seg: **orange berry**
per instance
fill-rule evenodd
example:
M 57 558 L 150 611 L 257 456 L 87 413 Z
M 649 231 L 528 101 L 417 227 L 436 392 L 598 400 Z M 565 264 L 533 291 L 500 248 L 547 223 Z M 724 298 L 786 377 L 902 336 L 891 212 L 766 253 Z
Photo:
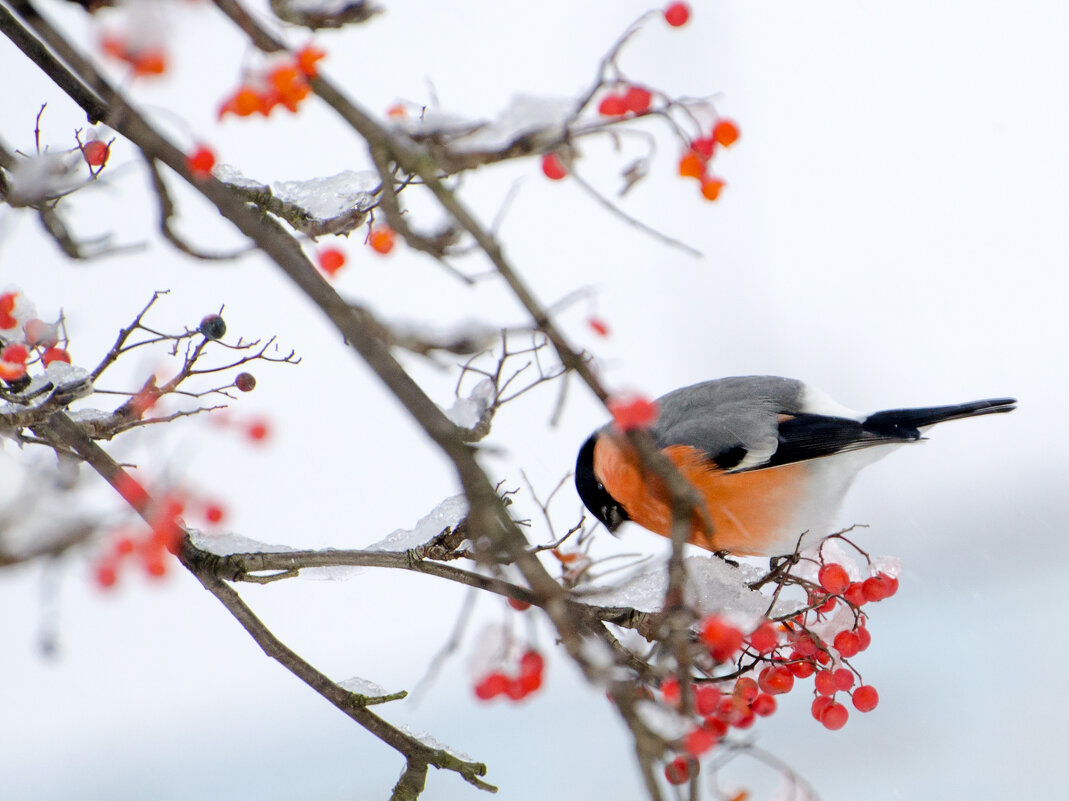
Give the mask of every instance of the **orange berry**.
M 306 77 L 316 77 L 318 74 L 317 62 L 323 59 L 326 55 L 325 51 L 311 44 L 307 44 L 296 51 L 296 60 L 297 66 Z
M 714 126 L 712 133 L 712 138 L 719 144 L 725 147 L 729 147 L 737 141 L 740 135 L 739 128 L 735 122 L 727 118 L 721 118 Z
M 384 225 L 373 228 L 369 235 L 368 244 L 374 251 L 383 255 L 390 253 L 394 246 L 395 242 L 395 234 L 392 228 Z
M 710 201 L 717 200 L 725 184 L 720 178 L 706 177 L 701 180 L 701 193 L 704 198 Z
M 681 158 L 679 164 L 679 173 L 681 177 L 702 178 L 705 172 L 705 160 L 699 153 L 692 149 L 686 152 Z

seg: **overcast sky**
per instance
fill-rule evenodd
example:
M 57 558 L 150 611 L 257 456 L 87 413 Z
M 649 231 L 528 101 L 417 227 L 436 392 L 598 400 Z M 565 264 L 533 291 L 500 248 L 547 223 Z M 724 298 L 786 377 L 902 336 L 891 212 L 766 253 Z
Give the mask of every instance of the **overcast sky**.
M 500 229 L 508 253 L 546 303 L 586 286 L 596 291 L 562 316 L 576 342 L 596 349 L 609 385 L 655 394 L 718 375 L 768 373 L 805 379 L 850 407 L 866 410 L 1016 395 L 1022 403 L 1013 415 L 950 424 L 865 470 L 842 512 L 843 523 L 869 523 L 860 539 L 869 550 L 904 560 L 900 594 L 872 612 L 873 645 L 856 664 L 883 699 L 878 710 L 830 733 L 810 719 L 805 689 L 755 729 L 759 744 L 797 769 L 829 801 L 865 799 L 1053 797 L 1064 784 L 1065 688 L 1059 665 L 1068 652 L 1056 619 L 1066 556 L 1062 409 L 1066 392 L 1066 231 L 1069 119 L 1063 84 L 1069 72 L 1069 8 L 1054 2 L 738 2 L 702 3 L 685 30 L 650 24 L 620 61 L 630 77 L 680 96 L 720 93 L 718 109 L 739 121 L 744 136 L 717 166 L 729 185 L 718 204 L 702 203 L 692 184 L 675 177 L 676 147 L 662 136 L 651 176 L 623 202 L 627 212 L 704 252 L 697 260 L 622 224 L 567 181 L 548 183 L 533 160 L 478 172 L 465 181 L 464 197 L 489 221 L 518 180 L 520 189 Z M 402 761 L 265 657 L 191 577 L 175 575 L 157 586 L 130 574 L 115 594 L 97 592 L 81 554 L 63 561 L 58 612 L 60 658 L 45 662 L 36 651 L 43 571 L 37 566 L 0 575 L 0 738 L 5 790 L 13 798 L 84 799 L 387 798 Z M 75 361 L 94 364 L 154 289 L 173 289 L 156 319 L 159 326 L 192 324 L 224 303 L 232 334 L 276 336 L 304 358 L 301 366 L 257 369 L 258 387 L 237 409 L 272 417 L 277 435 L 261 450 L 195 421 L 129 451 L 153 474 L 168 472 L 227 499 L 235 532 L 271 543 L 360 547 L 416 520 L 457 488 L 450 470 L 314 310 L 262 259 L 212 267 L 180 259 L 163 246 L 86 265 L 64 261 L 30 215 L 0 208 L 0 284 L 22 287 L 44 315 L 66 310 Z M 330 55 L 323 68 L 378 114 L 399 98 L 473 116 L 492 115 L 518 92 L 564 96 L 588 87 L 603 51 L 646 6 L 633 2 L 397 2 L 359 31 L 320 36 Z M 427 695 L 383 712 L 486 763 L 503 799 L 641 797 L 629 747 L 600 691 L 582 686 L 542 629 L 537 640 L 549 657 L 547 688 L 520 707 L 473 702 L 463 645 Z M 292 581 L 240 591 L 282 639 L 336 680 L 361 675 L 394 690 L 411 688 L 450 633 L 464 594 L 421 576 L 367 572 L 345 582 Z M 297 118 L 215 124 L 215 106 L 236 80 L 246 47 L 210 7 L 183 7 L 170 18 L 178 53 L 174 75 L 136 94 L 170 131 L 215 143 L 221 159 L 262 180 L 315 177 L 368 166 L 363 146 L 321 106 L 308 106 Z M 520 310 L 493 280 L 468 289 L 417 254 L 371 255 L 353 237 L 338 289 L 392 317 L 428 318 L 444 324 L 487 312 L 494 323 L 522 323 Z M 559 428 L 545 429 L 556 398 L 550 388 L 501 411 L 486 466 L 518 486 L 520 466 L 543 493 L 571 469 L 578 446 L 605 413 L 575 385 Z M 73 200 L 75 226 L 85 234 L 114 231 L 123 243 L 153 239 L 153 212 L 135 152 L 120 140 L 113 153 L 110 185 Z M 0 43 L 0 74 L 7 76 L 0 131 L 9 146 L 32 149 L 34 114 L 47 101 L 42 141 L 66 146 L 80 115 L 5 41 Z M 183 230 L 219 247 L 239 241 L 200 204 L 181 191 Z M 579 169 L 609 193 L 630 154 L 590 142 Z M 431 773 L 426 799 L 477 799 L 478 793 L 453 776 Z M 664 541 L 628 527 L 604 551 L 664 553 Z M 448 407 L 455 376 L 413 363 L 437 401 Z M 613 336 L 601 341 L 583 325 L 591 309 L 608 321 Z M 50 3 L 44 7 L 93 40 L 80 14 Z M 576 519 L 578 500 L 570 490 L 560 498 L 560 523 Z M 500 620 L 507 613 L 486 598 L 477 619 Z

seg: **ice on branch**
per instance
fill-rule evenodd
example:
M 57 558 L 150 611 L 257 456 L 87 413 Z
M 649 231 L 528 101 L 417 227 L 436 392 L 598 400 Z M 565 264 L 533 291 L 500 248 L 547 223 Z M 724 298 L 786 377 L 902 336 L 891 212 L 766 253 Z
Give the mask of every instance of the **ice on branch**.
M 338 686 L 347 691 L 357 694 L 369 697 L 379 697 L 387 695 L 385 689 L 376 683 L 369 680 L 354 676 L 348 679 L 338 682 Z
M 757 581 L 764 575 L 764 571 L 745 564 L 734 566 L 717 557 L 692 556 L 685 559 L 687 575 L 688 604 L 704 615 L 715 613 L 732 612 L 747 617 L 756 618 L 765 615 L 769 605 L 769 597 L 750 588 L 748 584 Z M 633 575 L 618 584 L 593 587 L 583 594 L 583 600 L 588 603 L 604 606 L 627 606 L 642 612 L 655 612 L 662 608 L 668 584 L 667 566 Z M 787 614 L 799 605 L 794 601 L 781 601 L 777 605 L 774 615 Z
M 329 220 L 354 210 L 364 211 L 375 201 L 374 191 L 380 182 L 377 172 L 369 171 L 358 172 L 347 170 L 330 177 L 276 182 L 271 187 L 276 197 L 284 203 L 299 206 L 316 219 Z
M 297 230 L 310 236 L 349 233 L 363 222 L 367 211 L 376 201 L 375 191 L 379 185 L 378 175 L 371 171 L 356 172 L 348 170 L 330 177 L 278 182 L 269 185 L 246 177 L 230 165 L 218 165 L 212 174 L 239 192 L 251 202 L 285 220 Z
M 287 546 L 269 544 L 229 532 L 217 533 L 209 533 L 196 529 L 189 529 L 191 543 L 199 549 L 218 556 L 225 556 L 242 553 L 281 552 L 290 552 L 296 549 Z
M 488 378 L 477 383 L 467 397 L 457 399 L 449 409 L 445 411 L 447 417 L 456 425 L 466 429 L 474 429 L 482 423 L 484 416 L 494 399 L 495 393 L 494 382 Z
M 420 119 L 402 119 L 395 123 L 416 139 L 431 139 L 447 144 L 454 152 L 473 153 L 491 153 L 506 150 L 520 140 L 527 140 L 532 149 L 537 149 L 539 142 L 552 143 L 563 135 L 565 125 L 572 119 L 576 110 L 575 98 L 543 97 L 517 94 L 493 121 L 473 120 L 428 108 Z
M 409 550 L 427 542 L 447 528 L 454 528 L 464 519 L 468 511 L 468 504 L 464 495 L 459 494 L 444 500 L 428 514 L 419 520 L 412 530 L 398 529 L 379 541 L 367 546 L 367 550 L 401 552 Z
M 93 393 L 93 383 L 89 373 L 86 369 L 60 361 L 51 362 L 43 373 L 36 375 L 24 389 L 14 395 L 16 402 L 0 404 L 0 418 L 10 417 L 16 421 L 12 423 L 16 428 L 24 425 L 26 421 L 15 418 L 50 401 L 59 406 L 65 405 L 76 399 L 88 396 Z M 0 419 L 0 427 L 4 420 Z
M 434 749 L 444 751 L 464 761 L 468 762 L 472 762 L 472 757 L 460 751 L 442 743 L 425 731 L 415 731 L 402 724 L 393 724 L 399 729 L 428 747 Z

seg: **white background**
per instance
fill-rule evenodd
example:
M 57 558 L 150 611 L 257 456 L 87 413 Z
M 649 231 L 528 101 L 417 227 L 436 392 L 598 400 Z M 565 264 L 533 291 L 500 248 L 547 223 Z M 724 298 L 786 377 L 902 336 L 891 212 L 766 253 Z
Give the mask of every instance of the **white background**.
M 1069 9 L 1051 2 L 720 2 L 699 5 L 689 27 L 674 31 L 655 20 L 623 55 L 628 76 L 680 96 L 720 92 L 719 109 L 740 122 L 744 137 L 717 165 L 730 186 L 717 204 L 702 203 L 693 184 L 675 178 L 676 146 L 662 138 L 652 178 L 627 197 L 628 212 L 705 252 L 701 261 L 667 248 L 595 207 L 573 184 L 543 180 L 535 161 L 480 171 L 465 182 L 464 197 L 489 221 L 517 178 L 523 183 L 501 230 L 508 254 L 547 303 L 581 286 L 597 290 L 562 318 L 578 342 L 596 349 L 611 386 L 659 393 L 720 374 L 769 373 L 803 378 L 859 410 L 1017 395 L 1022 407 L 1013 415 L 949 425 L 865 471 L 843 510 L 842 521 L 868 523 L 864 545 L 904 559 L 900 595 L 873 610 L 874 644 L 857 665 L 881 694 L 881 707 L 832 734 L 810 719 L 805 689 L 756 730 L 759 745 L 793 765 L 827 799 L 1051 797 L 1064 785 L 1065 642 L 1057 616 L 1065 557 L 1064 472 L 1067 111 Z M 59 604 L 60 658 L 44 661 L 36 650 L 43 570 L 36 565 L 0 575 L 0 754 L 6 797 L 48 799 L 386 798 L 402 761 L 266 658 L 192 577 L 174 575 L 160 585 L 125 574 L 117 592 L 102 595 L 89 581 L 86 553 L 63 560 Z M 166 471 L 227 501 L 233 530 L 270 543 L 360 547 L 413 522 L 457 488 L 448 468 L 315 311 L 259 258 L 222 266 L 181 261 L 163 246 L 90 264 L 70 264 L 42 237 L 31 215 L 0 208 L 0 283 L 22 288 L 46 315 L 66 310 L 75 360 L 91 366 L 154 289 L 172 288 L 156 324 L 191 325 L 224 302 L 232 334 L 277 336 L 305 359 L 299 367 L 257 368 L 258 389 L 238 404 L 240 414 L 269 413 L 276 435 L 261 449 L 195 421 L 144 439 L 137 458 L 153 475 Z M 366 107 L 380 113 L 398 99 L 429 102 L 429 82 L 444 109 L 490 116 L 518 92 L 568 96 L 588 86 L 602 52 L 645 6 L 632 2 L 398 2 L 366 27 L 319 37 L 330 53 L 324 69 Z M 549 660 L 547 688 L 521 706 L 474 702 L 462 648 L 424 698 L 382 712 L 484 761 L 505 799 L 642 797 L 626 740 L 600 692 L 580 685 L 543 630 L 536 635 Z M 347 582 L 286 582 L 241 592 L 279 636 L 334 679 L 361 675 L 392 690 L 411 689 L 451 630 L 463 594 L 418 575 L 367 572 Z M 245 174 L 267 180 L 311 177 L 367 167 L 361 142 L 314 101 L 295 118 L 214 123 L 215 108 L 252 54 L 212 7 L 183 6 L 167 18 L 178 55 L 172 76 L 136 94 L 185 143 L 204 137 Z M 502 324 L 524 317 L 492 279 L 469 290 L 414 253 L 377 258 L 352 237 L 338 289 L 392 317 L 425 317 L 444 324 L 485 312 Z M 575 386 L 560 428 L 544 428 L 556 395 L 550 389 L 502 411 L 491 440 L 504 451 L 487 466 L 518 486 L 520 465 L 544 493 L 571 467 L 577 446 L 605 414 Z M 7 41 L 0 43 L 0 74 L 5 75 L 0 131 L 9 146 L 31 150 L 34 113 L 46 101 L 43 142 L 68 147 L 80 117 Z M 109 185 L 74 200 L 74 225 L 84 235 L 114 230 L 123 242 L 152 240 L 153 211 L 133 149 L 120 141 L 113 150 Z M 237 241 L 201 204 L 180 191 L 184 230 L 220 247 Z M 626 158 L 592 142 L 579 169 L 608 192 Z M 458 777 L 431 771 L 426 799 L 478 798 Z M 662 552 L 665 543 L 632 528 L 606 550 Z M 78 11 L 47 5 L 87 46 L 97 37 Z M 450 404 L 452 377 L 413 362 L 441 404 Z M 614 329 L 608 341 L 593 337 L 582 320 L 594 308 Z M 561 523 L 575 519 L 578 502 L 569 489 L 560 502 Z M 497 603 L 482 601 L 479 619 L 507 617 Z

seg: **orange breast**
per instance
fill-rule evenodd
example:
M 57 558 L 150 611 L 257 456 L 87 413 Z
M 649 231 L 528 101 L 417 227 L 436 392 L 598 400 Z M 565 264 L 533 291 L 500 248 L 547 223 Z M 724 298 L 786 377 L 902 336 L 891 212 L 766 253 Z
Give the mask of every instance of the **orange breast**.
M 690 542 L 710 550 L 725 550 L 742 555 L 758 555 L 778 552 L 778 541 L 803 534 L 787 530 L 804 495 L 809 472 L 805 462 L 736 473 L 725 472 L 706 459 L 701 450 L 677 444 L 664 449 L 664 453 L 699 492 L 704 501 L 714 529 L 710 536 L 698 513 L 693 516 Z M 625 441 L 618 442 L 612 435 L 599 437 L 594 449 L 594 473 L 606 489 L 625 509 L 633 521 L 658 534 L 670 536 L 672 520 L 670 495 L 658 476 L 642 470 L 634 449 Z

